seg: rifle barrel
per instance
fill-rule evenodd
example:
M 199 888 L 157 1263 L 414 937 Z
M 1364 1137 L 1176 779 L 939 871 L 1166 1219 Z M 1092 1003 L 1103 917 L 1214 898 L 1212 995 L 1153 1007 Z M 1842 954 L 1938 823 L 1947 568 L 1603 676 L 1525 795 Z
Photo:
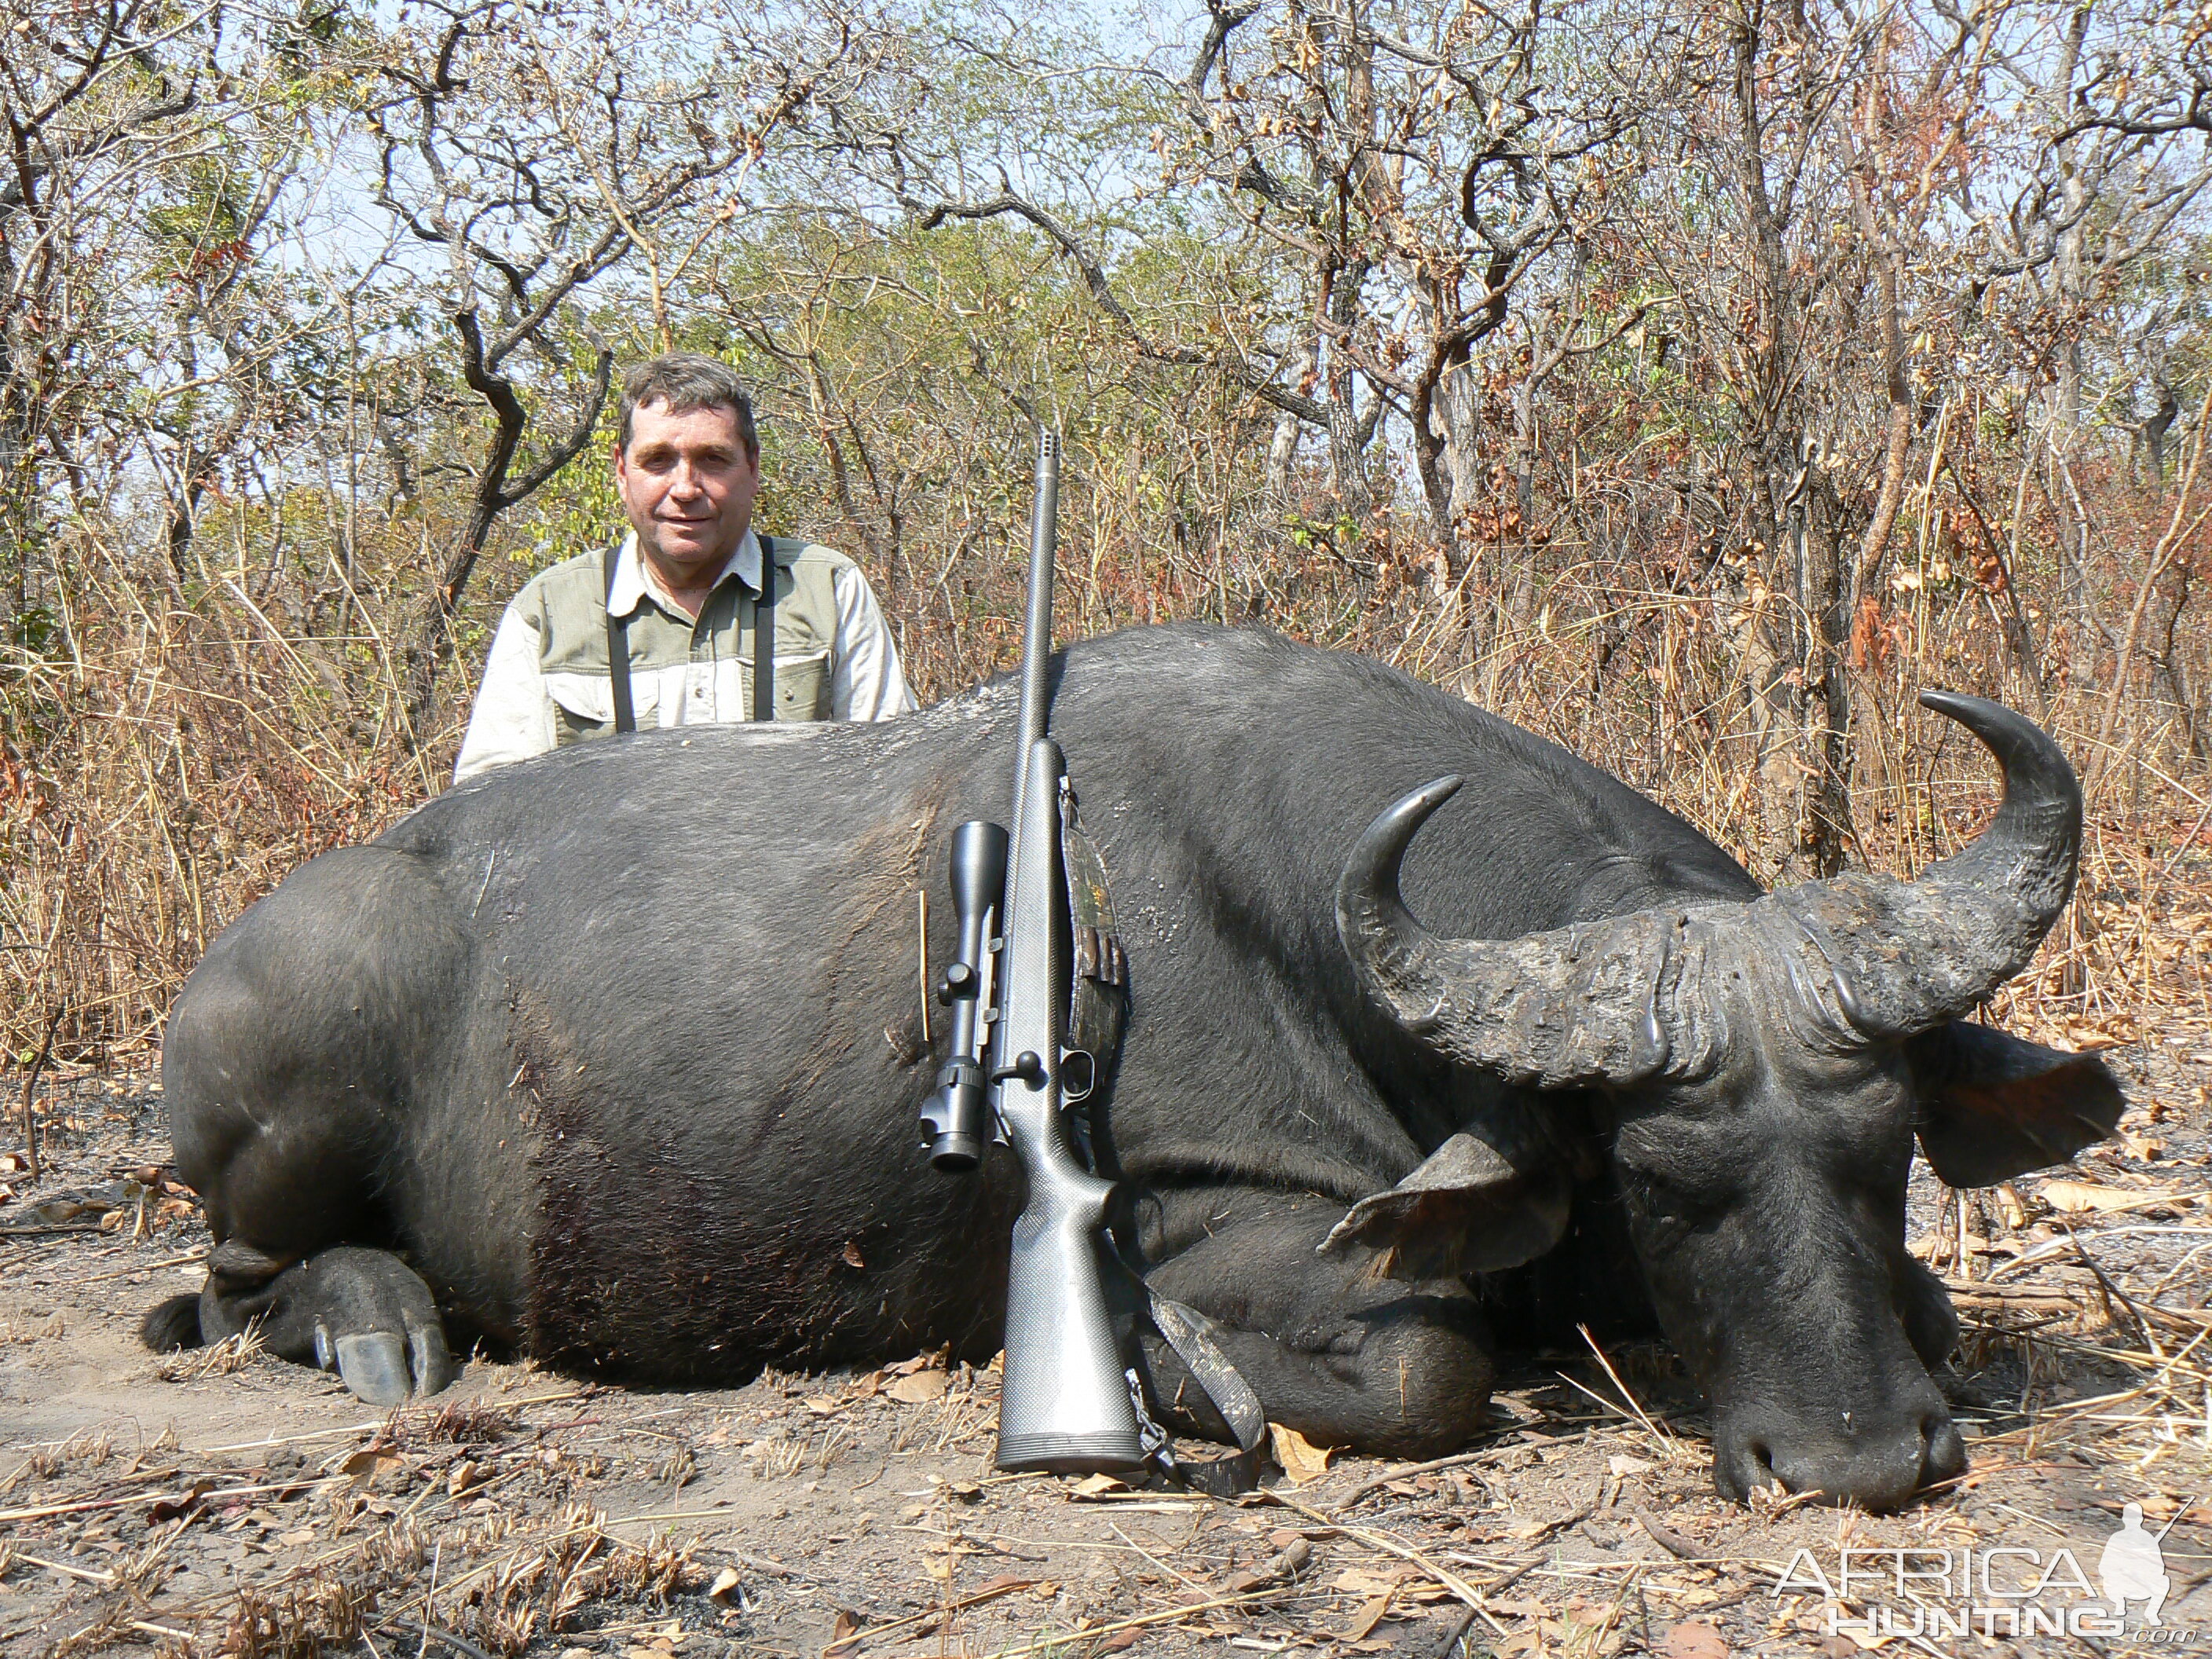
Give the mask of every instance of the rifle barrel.
M 1052 593 L 1060 467 L 1060 440 L 1055 432 L 1040 432 L 1035 479 L 1020 713 L 1020 741 L 1017 761 L 1015 797 L 1018 802 L 1026 777 L 1030 750 L 1036 740 L 1047 734 L 1047 671 L 1052 647 Z

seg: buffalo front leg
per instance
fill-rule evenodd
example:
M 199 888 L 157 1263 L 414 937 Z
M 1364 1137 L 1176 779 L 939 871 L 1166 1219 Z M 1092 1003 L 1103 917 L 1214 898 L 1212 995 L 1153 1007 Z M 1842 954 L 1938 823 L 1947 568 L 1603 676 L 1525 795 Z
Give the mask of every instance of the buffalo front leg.
M 222 1340 L 256 1323 L 266 1349 L 285 1359 L 337 1370 L 349 1389 L 371 1406 L 395 1406 L 413 1394 L 435 1394 L 452 1382 L 455 1370 L 433 1294 L 420 1277 L 389 1251 L 352 1246 L 334 1247 L 289 1262 L 231 1240 L 214 1251 L 199 1306 L 201 1333 L 210 1341 Z
M 1465 1285 L 1455 1280 L 1407 1285 L 1379 1276 L 1373 1251 L 1316 1252 L 1343 1211 L 1320 1200 L 1279 1200 L 1272 1209 L 1211 1195 L 1208 1231 L 1150 1267 L 1145 1279 L 1152 1291 L 1198 1310 L 1216 1322 L 1220 1348 L 1260 1399 L 1267 1417 L 1320 1444 L 1350 1446 L 1373 1455 L 1421 1458 L 1446 1454 L 1465 1443 L 1480 1425 L 1495 1373 L 1487 1328 Z M 1171 1431 L 1219 1440 L 1234 1437 L 1199 1385 L 1165 1341 L 1148 1333 L 1144 1344 L 1154 1408 Z M 1164 1243 L 1176 1229 L 1145 1230 Z

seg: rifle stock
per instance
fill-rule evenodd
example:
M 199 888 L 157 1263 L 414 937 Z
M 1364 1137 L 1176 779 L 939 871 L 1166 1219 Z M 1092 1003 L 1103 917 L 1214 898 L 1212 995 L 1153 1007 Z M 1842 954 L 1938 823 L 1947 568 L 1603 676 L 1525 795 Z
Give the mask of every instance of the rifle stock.
M 1028 1182 L 1028 1202 L 1014 1226 L 1010 1265 L 997 1465 L 1003 1469 L 1074 1473 L 1133 1468 L 1146 1461 L 1127 1364 L 1104 1291 L 1103 1226 L 1111 1184 L 1091 1174 L 1074 1156 L 1064 1127 L 1060 1063 L 1066 995 L 1067 953 L 1058 803 L 1065 763 L 1056 743 L 1040 736 L 1029 748 L 1012 860 L 1004 1011 L 997 1029 L 991 1074 L 999 1115 Z

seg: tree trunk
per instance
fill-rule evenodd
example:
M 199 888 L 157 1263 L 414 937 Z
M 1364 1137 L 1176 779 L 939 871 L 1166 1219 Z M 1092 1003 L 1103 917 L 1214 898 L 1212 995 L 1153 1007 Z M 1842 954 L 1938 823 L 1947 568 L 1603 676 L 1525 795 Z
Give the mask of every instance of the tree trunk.
M 509 473 L 529 418 L 512 382 L 499 374 L 500 353 L 487 354 L 473 308 L 453 318 L 464 347 L 464 377 L 493 410 L 495 425 L 478 477 L 464 536 L 441 571 L 404 651 L 406 739 L 411 750 L 419 751 L 427 740 L 434 705 L 436 677 L 454 650 L 453 628 L 466 586 L 499 516 L 532 495 L 580 452 L 596 425 L 608 391 L 613 356 L 603 347 L 598 353 L 593 385 L 586 407 L 571 431 L 535 467 L 509 485 Z

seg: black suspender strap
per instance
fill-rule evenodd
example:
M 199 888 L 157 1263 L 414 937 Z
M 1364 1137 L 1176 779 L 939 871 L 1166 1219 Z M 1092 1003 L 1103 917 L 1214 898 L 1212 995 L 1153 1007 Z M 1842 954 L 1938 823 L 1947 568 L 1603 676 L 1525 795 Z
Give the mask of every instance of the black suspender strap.
M 755 665 L 752 719 L 757 722 L 769 722 L 775 719 L 775 614 L 776 601 L 776 565 L 774 537 L 758 537 L 761 556 L 761 589 L 755 604 Z
M 754 603 L 755 666 L 752 719 L 757 722 L 775 720 L 775 617 L 776 601 L 775 563 L 773 538 L 761 537 L 762 590 Z M 610 608 L 606 618 L 607 643 L 615 732 L 624 735 L 636 731 L 627 639 L 629 617 L 617 617 Z M 611 605 L 620 552 L 619 544 L 603 553 L 605 596 Z
M 629 617 L 617 617 L 609 609 L 606 619 L 607 642 L 615 732 L 621 734 L 635 733 L 635 727 L 627 638 Z M 620 551 L 619 545 L 609 548 L 603 556 L 605 598 L 611 604 Z

